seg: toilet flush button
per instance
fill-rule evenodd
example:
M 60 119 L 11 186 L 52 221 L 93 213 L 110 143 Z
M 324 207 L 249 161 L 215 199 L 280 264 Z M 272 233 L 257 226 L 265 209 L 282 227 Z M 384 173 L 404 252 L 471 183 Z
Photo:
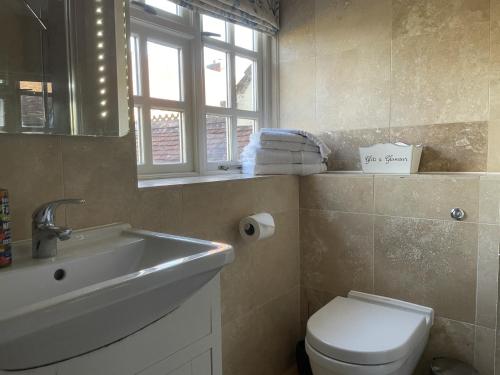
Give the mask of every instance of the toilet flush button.
M 453 208 L 450 213 L 451 218 L 452 218 L 458 221 L 462 221 L 465 217 L 465 212 L 460 208 Z

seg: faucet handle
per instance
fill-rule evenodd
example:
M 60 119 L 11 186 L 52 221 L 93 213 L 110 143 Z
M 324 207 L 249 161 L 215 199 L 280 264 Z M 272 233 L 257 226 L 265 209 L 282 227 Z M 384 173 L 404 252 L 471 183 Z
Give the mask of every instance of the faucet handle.
M 61 199 L 49 202 L 48 202 L 40 206 L 34 211 L 32 216 L 34 224 L 40 225 L 41 224 L 45 225 L 54 226 L 55 224 L 55 212 L 58 206 L 65 204 L 84 204 L 87 202 L 83 199 Z
M 38 230 L 45 231 L 52 234 L 58 238 L 59 240 L 64 241 L 70 239 L 73 231 L 73 229 L 68 227 L 51 225 L 45 224 L 38 224 L 37 227 Z

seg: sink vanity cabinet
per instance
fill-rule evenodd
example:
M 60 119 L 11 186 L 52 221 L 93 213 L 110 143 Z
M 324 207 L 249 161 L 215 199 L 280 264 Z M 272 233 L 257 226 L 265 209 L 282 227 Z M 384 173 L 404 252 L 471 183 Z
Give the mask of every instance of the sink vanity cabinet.
M 26 375 L 130 375 L 134 374 L 147 375 L 221 375 L 221 338 L 219 276 L 216 276 L 173 312 L 139 331 L 113 344 L 81 356 L 52 365 L 41 367 L 36 369 L 14 372 L 0 372 L 3 375 L 13 374 Z
M 124 223 L 74 232 L 72 239 L 61 244 L 58 256 L 44 260 L 32 259 L 26 255 L 30 249 L 27 241 L 14 244 L 15 263 L 11 269 L 0 272 L 0 285 L 8 285 L 12 288 L 0 289 L 0 298 L 5 302 L 0 307 L 0 374 L 4 375 L 15 369 L 17 374 L 54 375 L 127 375 L 138 374 L 161 375 L 221 375 L 221 335 L 219 271 L 234 258 L 232 246 L 222 244 L 133 229 Z

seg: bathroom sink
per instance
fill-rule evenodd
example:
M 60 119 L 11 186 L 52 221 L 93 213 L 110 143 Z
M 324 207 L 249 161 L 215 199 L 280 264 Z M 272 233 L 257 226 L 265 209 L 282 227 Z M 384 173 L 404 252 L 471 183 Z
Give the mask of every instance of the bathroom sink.
M 0 369 L 11 370 L 34 368 L 74 357 L 107 345 L 123 338 L 143 328 L 171 312 L 218 273 L 224 265 L 232 262 L 234 255 L 232 247 L 224 244 L 180 237 L 159 233 L 133 229 L 128 224 L 114 224 L 106 226 L 76 231 L 70 240 L 60 243 L 57 257 L 40 260 L 31 258 L 31 241 L 21 241 L 13 244 L 14 263 L 11 268 L 0 270 Z

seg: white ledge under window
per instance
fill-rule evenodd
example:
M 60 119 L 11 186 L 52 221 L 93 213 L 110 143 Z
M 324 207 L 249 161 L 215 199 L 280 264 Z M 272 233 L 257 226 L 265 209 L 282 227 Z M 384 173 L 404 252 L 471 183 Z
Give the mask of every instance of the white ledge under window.
M 200 183 L 215 182 L 252 179 L 269 177 L 267 176 L 259 176 L 243 174 L 223 174 L 219 175 L 192 176 L 182 177 L 165 178 L 151 179 L 144 179 L 138 181 L 138 188 L 141 189 L 162 187 L 169 186 L 178 186 L 194 184 Z

